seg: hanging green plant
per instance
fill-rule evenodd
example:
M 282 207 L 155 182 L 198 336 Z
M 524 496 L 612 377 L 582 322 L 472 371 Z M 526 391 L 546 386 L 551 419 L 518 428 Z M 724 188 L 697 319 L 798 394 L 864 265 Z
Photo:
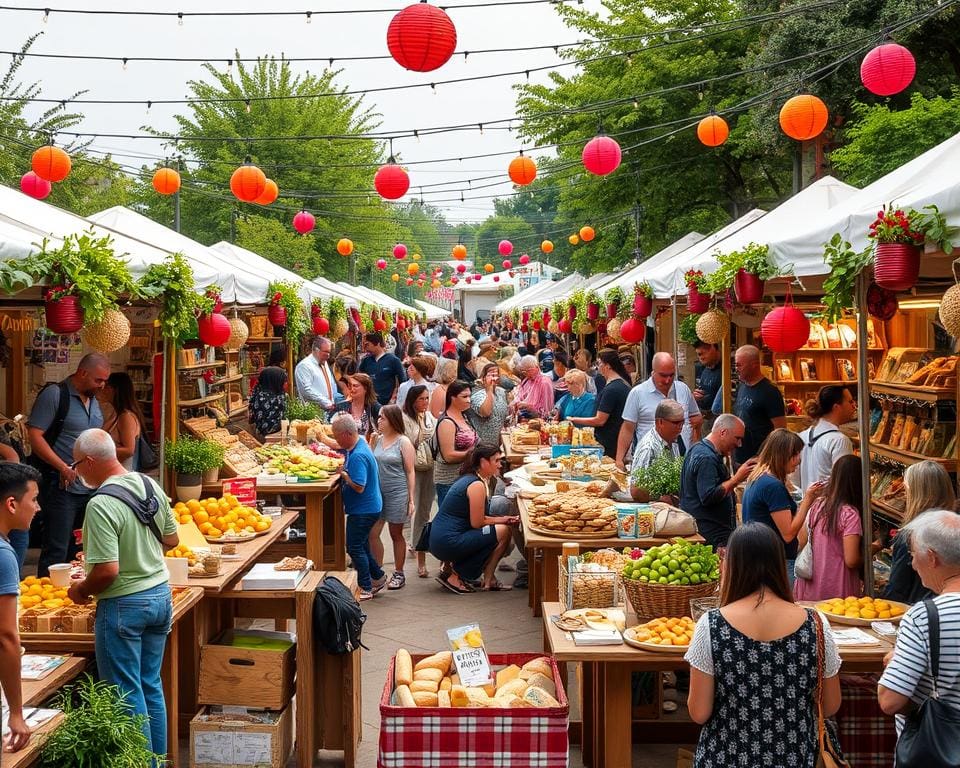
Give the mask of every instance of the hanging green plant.
M 854 251 L 850 243 L 844 240 L 837 232 L 824 247 L 824 260 L 830 269 L 830 273 L 823 283 L 824 296 L 823 301 L 824 308 L 821 314 L 829 323 L 834 323 L 841 318 L 845 310 L 853 310 L 855 302 L 855 290 L 857 277 L 871 262 L 873 257 L 872 244 L 859 253 Z
M 696 329 L 697 322 L 701 315 L 699 314 L 689 314 L 681 321 L 678 331 L 678 336 L 679 340 L 691 346 L 695 346 L 699 340 L 697 336 Z
M 634 283 L 634 289 L 635 295 L 639 294 L 647 298 L 653 299 L 653 289 L 649 282 L 645 281 Z
M 282 307 L 286 312 L 286 319 L 284 327 L 286 340 L 296 346 L 308 330 L 309 324 L 304 304 L 299 294 L 302 284 L 289 281 L 273 281 L 268 285 L 267 294 L 267 300 L 272 304 Z
M 215 301 L 209 297 L 197 295 L 194 291 L 194 276 L 192 268 L 182 253 L 175 253 L 168 256 L 163 262 L 151 266 L 139 281 L 138 290 L 142 296 L 160 301 L 158 316 L 162 336 L 166 339 L 178 342 L 186 338 L 196 338 L 196 331 L 191 336 L 191 330 L 196 328 L 196 316 L 198 312 L 205 313 L 211 312 Z

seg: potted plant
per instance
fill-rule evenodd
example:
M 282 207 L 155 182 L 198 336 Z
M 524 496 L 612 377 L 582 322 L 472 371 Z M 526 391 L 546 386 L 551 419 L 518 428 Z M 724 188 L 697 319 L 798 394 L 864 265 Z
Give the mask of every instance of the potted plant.
M 326 316 L 330 325 L 330 329 L 329 333 L 331 340 L 336 341 L 349 332 L 349 326 L 347 320 L 347 311 L 344 301 L 338 297 L 332 297 L 328 303 L 326 309 Z
M 268 285 L 267 296 L 269 301 L 268 312 L 268 319 L 275 328 L 284 328 L 283 334 L 287 340 L 295 346 L 308 329 L 308 321 L 304 306 L 299 294 L 301 284 L 288 281 L 273 281 Z
M 913 209 L 895 209 L 891 205 L 878 212 L 877 217 L 870 226 L 868 236 L 874 243 L 874 281 L 882 288 L 895 291 L 908 290 L 914 286 L 919 276 L 920 260 L 923 246 L 928 239 L 949 255 L 953 247 L 949 239 L 955 230 L 947 226 L 944 218 L 935 204 L 926 206 L 920 211 Z
M 311 304 L 310 312 L 311 318 L 311 328 L 314 334 L 319 335 L 326 335 L 330 329 L 330 324 L 328 319 L 323 316 L 323 305 L 321 299 L 314 299 Z
M 636 317 L 640 319 L 645 319 L 651 314 L 653 307 L 653 289 L 647 281 L 639 282 L 634 284 L 633 308 L 633 312 Z
M 197 312 L 207 307 L 212 308 L 213 301 L 207 297 L 200 297 L 193 291 L 194 279 L 192 268 L 182 253 L 175 253 L 168 256 L 162 263 L 151 265 L 137 285 L 142 296 L 161 300 L 158 313 L 161 335 L 168 340 L 178 343 L 198 336 L 197 323 Z
M 618 316 L 619 308 L 625 303 L 625 295 L 621 288 L 616 286 L 606 291 L 604 295 L 604 300 L 606 304 L 606 313 L 609 321 Z
M 710 295 L 707 288 L 707 279 L 701 270 L 688 270 L 683 277 L 688 290 L 687 301 L 688 310 L 692 313 L 700 314 L 704 312 L 709 308 L 710 300 Z
M 176 472 L 176 493 L 180 501 L 198 500 L 202 494 L 203 474 L 211 470 L 219 469 L 223 462 L 224 450 L 219 444 L 209 441 L 183 436 L 174 441 L 166 441 L 164 454 L 166 466 Z
M 851 244 L 843 239 L 837 232 L 824 247 L 824 259 L 830 270 L 829 276 L 824 280 L 823 287 L 824 294 L 823 301 L 824 308 L 822 314 L 828 323 L 835 323 L 843 314 L 844 310 L 853 308 L 855 301 L 854 295 L 857 276 L 870 263 L 871 255 L 869 247 L 858 253 L 853 251 Z
M 163 764 L 167 756 L 152 753 L 143 729 L 145 715 L 134 715 L 126 700 L 126 695 L 117 687 L 85 675 L 76 684 L 63 689 L 58 695 L 54 705 L 64 713 L 64 719 L 43 744 L 39 765 L 43 768 L 86 768 L 90 766 L 115 766 L 119 768 L 137 768 Z
M 701 314 L 689 314 L 680 323 L 678 330 L 678 336 L 679 340 L 691 346 L 695 346 L 699 340 L 696 333 L 696 326 Z
M 633 498 L 638 502 L 661 501 L 668 503 L 674 503 L 680 492 L 680 485 L 684 456 L 674 457 L 670 451 L 664 451 L 653 463 L 645 467 L 638 467 L 632 471 L 631 480 L 631 490 Z

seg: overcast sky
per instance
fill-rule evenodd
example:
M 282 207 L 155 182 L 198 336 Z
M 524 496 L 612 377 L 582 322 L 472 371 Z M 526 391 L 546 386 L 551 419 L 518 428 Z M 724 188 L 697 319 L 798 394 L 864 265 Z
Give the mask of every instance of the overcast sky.
M 0 11 L 0 50 L 17 51 L 29 34 L 44 31 L 31 52 L 117 56 L 205 57 L 218 61 L 221 68 L 237 48 L 242 58 L 283 54 L 289 57 L 387 55 L 386 30 L 393 13 L 356 13 L 313 17 L 308 25 L 305 16 L 186 18 L 181 26 L 175 18 L 59 14 L 54 10 L 45 24 L 40 12 Z M 565 27 L 549 3 L 504 7 L 449 9 L 458 33 L 457 51 L 491 48 L 517 48 L 515 53 L 456 56 L 432 74 L 406 71 L 392 60 L 335 63 L 342 71 L 337 83 L 356 89 L 435 81 L 533 68 L 561 62 L 552 50 L 527 51 L 523 48 L 574 42 L 579 36 Z M 123 69 L 121 63 L 27 58 L 19 73 L 21 82 L 40 81 L 44 98 L 65 98 L 81 88 L 89 91 L 85 98 L 154 100 L 185 98 L 187 81 L 203 74 L 200 63 L 136 62 Z M 515 93 L 511 85 L 527 79 L 522 75 L 461 84 L 411 89 L 366 95 L 366 103 L 382 115 L 382 131 L 488 121 L 515 116 Z M 491 193 L 505 196 L 513 190 L 505 171 L 511 156 L 409 167 L 414 195 L 418 183 L 459 182 L 440 191 L 424 192 L 424 199 L 442 209 L 451 222 L 480 221 L 493 211 Z M 410 0 L 275 0 L 272 4 L 250 0 L 211 0 L 179 3 L 105 0 L 54 0 L 52 8 L 168 11 L 258 10 L 401 9 Z M 398 141 L 394 146 L 405 162 L 495 152 L 515 152 L 521 147 L 515 134 L 502 130 L 473 130 Z M 148 114 L 143 103 L 136 105 L 79 105 L 86 117 L 79 130 L 108 133 L 138 133 L 143 124 L 175 132 L 173 114 L 186 111 L 186 106 L 154 106 Z M 160 142 L 149 140 L 96 139 L 91 150 L 113 152 L 118 162 L 139 167 L 145 160 L 128 154 L 163 155 Z M 502 172 L 503 185 L 471 192 L 463 180 Z M 600 0 L 584 0 L 583 8 L 600 11 Z M 530 74 L 531 82 L 546 82 L 548 72 Z M 320 65 L 294 64 L 297 69 L 319 71 Z M 451 6 L 468 0 L 449 0 Z M 558 71 L 571 73 L 569 65 Z

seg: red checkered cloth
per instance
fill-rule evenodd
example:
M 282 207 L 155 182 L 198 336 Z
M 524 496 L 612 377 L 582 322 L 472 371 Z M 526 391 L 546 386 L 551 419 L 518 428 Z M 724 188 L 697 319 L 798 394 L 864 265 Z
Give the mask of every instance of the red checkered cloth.
M 850 765 L 859 768 L 890 768 L 893 764 L 896 741 L 894 718 L 883 713 L 878 704 L 877 691 L 879 675 L 867 674 L 842 674 L 840 679 L 842 700 L 841 706 L 836 715 L 838 737 L 844 755 Z
M 409 708 L 393 706 L 391 700 L 394 687 L 392 663 L 380 702 L 381 720 L 377 768 L 567 768 L 569 757 L 568 721 L 569 708 L 555 662 L 550 659 L 560 708 Z M 537 654 L 490 655 L 491 664 L 495 666 L 514 664 L 521 665 L 535 658 Z

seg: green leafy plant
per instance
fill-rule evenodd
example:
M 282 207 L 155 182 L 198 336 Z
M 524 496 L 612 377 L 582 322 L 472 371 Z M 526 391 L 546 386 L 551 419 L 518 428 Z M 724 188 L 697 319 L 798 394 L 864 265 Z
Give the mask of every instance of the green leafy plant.
M 680 323 L 678 331 L 678 336 L 679 340 L 691 346 L 695 346 L 699 340 L 696 331 L 696 326 L 697 322 L 701 316 L 700 314 L 689 314 Z
M 707 278 L 706 292 L 713 294 L 722 294 L 734 286 L 736 276 L 740 269 L 765 281 L 783 274 L 789 274 L 793 268 L 780 269 L 769 260 L 769 247 L 752 242 L 741 249 L 727 253 L 717 253 L 716 258 L 718 266 Z
M 43 239 L 40 252 L 18 262 L 18 270 L 31 277 L 31 286 L 44 281 L 48 287 L 46 297 L 52 300 L 69 295 L 77 296 L 88 324 L 101 321 L 107 309 L 115 308 L 122 296 L 133 298 L 140 297 L 139 291 L 124 261 L 116 256 L 109 236 L 98 237 L 92 231 L 67 236 L 60 247 L 52 248 L 49 240 Z
M 651 499 L 658 499 L 663 496 L 679 496 L 682 469 L 684 457 L 674 457 L 670 451 L 664 451 L 655 461 L 648 466 L 635 468 L 632 473 L 632 486 L 644 489 L 649 493 Z
M 935 243 L 943 253 L 950 255 L 954 247 L 952 239 L 958 232 L 958 227 L 948 226 L 945 218 L 940 212 L 936 205 L 931 204 L 923 207 L 919 218 L 920 226 L 925 235 L 925 239 Z
M 183 436 L 174 441 L 165 441 L 164 459 L 167 467 L 181 474 L 201 474 L 206 471 L 222 466 L 224 455 L 224 447 L 212 441 Z
M 634 283 L 634 293 L 635 295 L 639 294 L 647 298 L 653 298 L 653 289 L 649 282 L 645 281 Z
M 921 246 L 928 241 L 935 243 L 944 253 L 951 253 L 953 246 L 950 239 L 956 234 L 958 228 L 948 226 L 945 219 L 936 205 L 931 204 L 918 211 L 914 209 L 895 209 L 891 205 L 880 211 L 869 229 L 868 237 L 878 243 L 896 243 Z
M 43 746 L 40 758 L 40 768 L 90 768 L 94 766 L 110 766 L 114 768 L 144 768 L 165 763 L 165 756 L 152 753 L 146 736 L 142 729 L 146 716 L 133 714 L 120 689 L 107 683 L 94 681 L 88 674 L 75 684 L 61 691 L 56 700 L 56 707 L 62 710 L 65 716 L 60 726 L 53 731 Z
M 34 282 L 32 276 L 19 266 L 19 260 L 11 260 L 0 261 L 0 290 L 8 294 L 15 294 L 30 287 Z
M 287 401 L 286 410 L 286 418 L 292 421 L 297 420 L 307 421 L 317 419 L 323 420 L 325 415 L 322 408 L 318 404 L 306 402 L 290 396 Z
M 824 308 L 821 314 L 830 323 L 836 322 L 843 314 L 844 310 L 853 308 L 855 301 L 854 295 L 857 277 L 863 269 L 872 262 L 872 248 L 868 247 L 859 253 L 853 251 L 851 244 L 843 239 L 837 232 L 824 247 L 824 259 L 830 269 L 830 273 L 823 283 L 824 296 L 823 300 Z
M 302 284 L 289 281 L 272 281 L 267 287 L 267 299 L 270 304 L 275 304 L 283 307 L 287 313 L 285 332 L 286 339 L 295 346 L 307 331 L 309 326 L 307 314 L 299 293 Z
M 158 315 L 162 337 L 174 341 L 189 337 L 198 311 L 212 312 L 214 299 L 198 296 L 194 290 L 194 275 L 190 264 L 182 253 L 173 253 L 161 263 L 152 265 L 138 282 L 138 289 L 143 297 L 161 300 Z
M 604 303 L 609 304 L 618 304 L 618 306 L 622 306 L 626 301 L 626 295 L 620 287 L 614 286 L 606 291 L 604 295 Z

